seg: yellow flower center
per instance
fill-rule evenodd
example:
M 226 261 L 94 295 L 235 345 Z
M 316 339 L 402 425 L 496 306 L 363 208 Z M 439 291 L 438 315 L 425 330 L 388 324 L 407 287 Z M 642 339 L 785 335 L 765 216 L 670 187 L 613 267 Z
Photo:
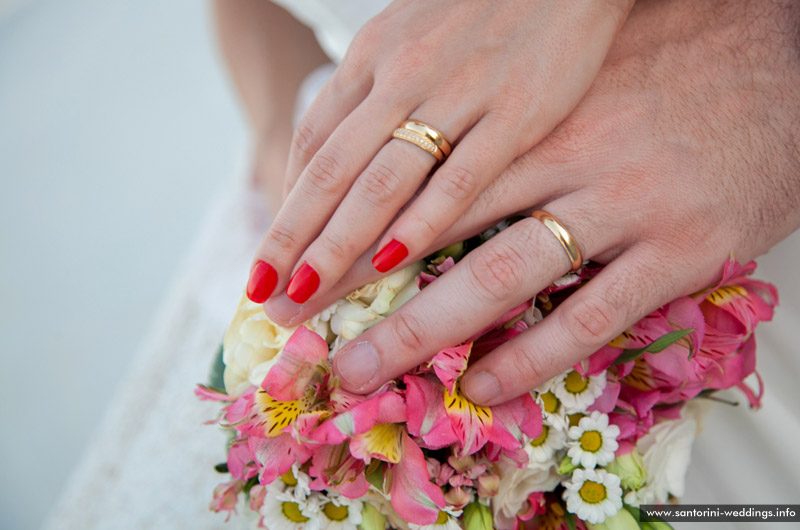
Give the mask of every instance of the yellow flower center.
M 711 303 L 718 306 L 724 304 L 737 297 L 747 297 L 747 291 L 742 287 L 738 285 L 727 285 L 719 288 L 708 295 L 707 298 Z
M 549 430 L 549 426 L 543 424 L 541 434 L 535 439 L 531 440 L 530 445 L 534 447 L 539 447 L 545 444 L 548 437 Z
M 367 432 L 356 436 L 363 441 L 369 454 L 382 456 L 387 462 L 396 463 L 400 462 L 402 451 L 402 437 L 404 430 L 403 426 L 398 424 L 380 424 L 373 427 Z
M 273 437 L 281 435 L 283 430 L 294 422 L 300 414 L 306 412 L 311 404 L 313 397 L 308 395 L 297 400 L 285 401 L 278 401 L 273 398 L 262 389 L 259 389 L 256 393 L 255 401 L 261 416 L 264 420 L 264 426 L 266 437 Z
M 583 414 L 579 413 L 575 413 L 567 415 L 568 421 L 570 427 L 577 426 L 578 426 L 580 421 L 584 416 Z
M 586 480 L 580 489 L 579 493 L 582 499 L 586 502 L 592 504 L 598 504 L 606 499 L 606 488 L 602 483 Z
M 576 371 L 574 370 L 569 373 L 565 379 L 565 389 L 572 394 L 579 394 L 585 391 L 589 385 L 589 379 L 582 376 Z
M 597 431 L 586 431 L 581 435 L 580 440 L 580 445 L 583 450 L 589 452 L 596 452 L 602 448 L 602 435 Z
M 298 483 L 297 479 L 293 475 L 292 471 L 289 471 L 280 476 L 280 478 L 284 484 L 291 487 L 296 486 Z
M 445 525 L 449 520 L 449 516 L 446 512 L 442 511 L 440 511 L 436 521 L 434 524 L 437 525 Z
M 329 520 L 334 521 L 343 521 L 347 519 L 349 515 L 349 511 L 347 506 L 338 506 L 331 502 L 329 502 L 324 505 L 322 510 L 325 515 Z
M 552 414 L 556 412 L 560 403 L 556 396 L 551 392 L 549 391 L 543 394 L 540 394 L 544 408 L 545 412 Z
M 297 523 L 301 523 L 309 521 L 309 518 L 304 516 L 301 512 L 300 508 L 298 504 L 294 502 L 283 502 L 281 505 L 281 509 L 284 516 L 289 520 Z

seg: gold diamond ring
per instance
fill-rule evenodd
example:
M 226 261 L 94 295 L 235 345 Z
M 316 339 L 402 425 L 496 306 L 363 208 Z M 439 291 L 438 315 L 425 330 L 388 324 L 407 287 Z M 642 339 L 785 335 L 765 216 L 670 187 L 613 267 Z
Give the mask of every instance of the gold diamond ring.
M 424 123 L 414 120 L 406 120 L 399 128 L 395 129 L 392 135 L 395 138 L 407 141 L 423 149 L 431 154 L 441 163 L 451 152 L 451 147 L 448 141 L 435 129 Z

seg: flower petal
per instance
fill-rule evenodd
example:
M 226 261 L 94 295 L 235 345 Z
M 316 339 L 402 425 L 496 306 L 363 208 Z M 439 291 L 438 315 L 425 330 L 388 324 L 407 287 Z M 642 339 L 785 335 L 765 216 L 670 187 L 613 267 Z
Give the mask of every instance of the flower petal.
M 400 463 L 392 466 L 392 485 L 390 490 L 391 502 L 394 509 L 405 521 L 420 525 L 426 525 L 433 524 L 439 516 L 439 511 L 445 507 L 445 500 L 441 488 L 432 483 L 429 476 L 425 459 L 420 447 L 404 432 L 402 436 L 403 454 Z
M 260 484 L 270 484 L 279 476 L 289 471 L 295 462 L 302 464 L 312 457 L 312 450 L 294 441 L 288 433 L 281 436 L 270 438 L 249 437 L 248 446 L 255 460 L 261 468 L 259 479 Z
M 327 360 L 328 354 L 328 346 L 324 339 L 304 326 L 300 326 L 293 334 L 280 353 L 277 362 L 270 370 L 260 386 L 276 400 L 283 401 L 289 401 L 302 398 L 319 364 Z
M 364 433 L 353 436 L 350 445 L 351 454 L 355 457 L 369 463 L 372 457 L 391 463 L 399 463 L 402 452 L 402 434 L 406 431 L 401 424 L 392 424 L 380 424 L 376 425 Z
M 443 398 L 446 414 L 450 418 L 453 430 L 458 438 L 461 455 L 473 454 L 482 448 L 489 439 L 492 432 L 493 420 L 492 408 L 476 405 L 470 401 L 456 388 L 454 394 L 445 390 Z
M 406 387 L 406 401 L 408 417 L 408 429 L 411 434 L 422 439 L 428 448 L 436 449 L 448 446 L 458 440 L 450 420 L 445 411 L 443 399 L 444 388 L 437 381 L 424 377 L 405 375 L 404 380 Z
M 449 392 L 453 392 L 453 388 L 457 380 L 463 373 L 466 370 L 472 346 L 472 342 L 464 345 L 442 350 L 435 355 L 428 366 L 433 366 L 436 375 Z

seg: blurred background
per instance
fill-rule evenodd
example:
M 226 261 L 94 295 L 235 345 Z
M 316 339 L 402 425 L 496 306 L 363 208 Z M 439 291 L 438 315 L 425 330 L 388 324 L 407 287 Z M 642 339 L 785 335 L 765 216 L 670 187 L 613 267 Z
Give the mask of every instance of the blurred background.
M 192 0 L 115 0 L 0 0 L 0 335 L 3 345 L 0 377 L 0 529 L 39 528 L 57 498 L 147 330 L 181 257 L 185 254 L 212 200 L 243 163 L 246 131 L 218 56 L 209 4 Z

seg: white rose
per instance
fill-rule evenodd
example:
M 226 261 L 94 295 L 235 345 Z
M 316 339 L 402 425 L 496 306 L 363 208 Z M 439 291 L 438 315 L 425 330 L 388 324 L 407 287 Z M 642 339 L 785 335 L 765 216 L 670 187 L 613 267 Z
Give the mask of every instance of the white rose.
M 412 264 L 407 267 L 377 281 L 366 285 L 354 291 L 347 296 L 347 300 L 354 302 L 359 302 L 378 315 L 384 316 L 394 311 L 419 291 L 415 280 L 424 267 L 424 263 L 420 261 Z
M 251 302 L 247 297 L 243 296 L 232 321 L 226 333 L 223 344 L 224 382 L 227 393 L 233 397 L 238 397 L 251 385 L 260 385 L 270 366 L 270 362 L 288 341 L 295 328 L 285 328 L 274 323 L 264 314 L 262 305 Z
M 499 483 L 497 495 L 492 498 L 492 506 L 494 515 L 495 527 L 501 530 L 513 528 L 516 516 L 521 509 L 531 493 L 539 491 L 552 491 L 559 483 L 562 477 L 558 474 L 555 465 L 544 465 L 530 464 L 525 468 L 517 468 L 510 464 L 505 464 L 500 467 L 502 475 Z
M 663 503 L 667 501 L 669 494 L 680 497 L 684 494 L 686 473 L 690 462 L 692 444 L 702 426 L 702 421 L 708 409 L 708 403 L 703 403 L 693 400 L 686 404 L 681 412 L 681 418 L 663 421 L 653 426 L 648 433 L 637 442 L 636 448 L 641 454 L 648 477 L 644 486 L 638 490 L 628 493 L 625 498 L 626 503 L 634 505 L 644 504 Z

